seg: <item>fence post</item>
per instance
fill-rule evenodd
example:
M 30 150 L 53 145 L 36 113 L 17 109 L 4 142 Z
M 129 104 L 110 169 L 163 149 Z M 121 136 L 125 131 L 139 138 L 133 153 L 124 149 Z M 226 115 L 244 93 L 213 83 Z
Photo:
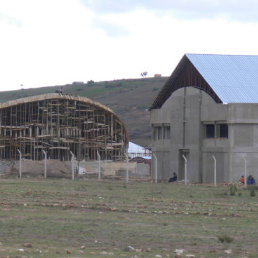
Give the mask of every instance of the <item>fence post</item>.
M 22 178 L 22 155 L 19 149 L 16 150 L 19 152 L 19 177 Z
M 129 179 L 129 175 L 128 162 L 128 154 L 127 153 L 125 154 L 126 158 L 126 162 L 127 166 L 126 173 L 126 183 L 128 183 Z
M 217 182 L 216 175 L 216 159 L 214 155 L 212 155 L 212 157 L 214 161 L 214 185 L 216 188 L 216 180 Z
M 72 157 L 71 160 L 72 174 L 72 180 L 74 180 L 74 164 L 75 156 L 72 152 L 71 150 L 70 152 Z
M 247 186 L 247 169 L 246 158 L 243 157 L 244 161 L 244 169 L 245 167 L 244 172 L 244 183 L 246 189 Z
M 156 155 L 153 153 L 152 154 L 155 160 L 155 183 L 157 183 L 158 173 L 157 169 L 158 167 L 158 163 Z
M 46 151 L 42 150 L 42 151 L 44 155 L 44 177 L 46 180 L 47 176 L 47 156 Z
M 182 156 L 184 160 L 184 166 L 185 170 L 184 168 L 185 172 L 184 170 L 185 174 L 184 172 L 185 176 L 185 186 L 187 183 L 187 159 L 184 154 L 183 156 L 182 154 Z
M 98 162 L 98 180 L 102 179 L 101 178 L 101 158 L 99 153 L 97 150 Z

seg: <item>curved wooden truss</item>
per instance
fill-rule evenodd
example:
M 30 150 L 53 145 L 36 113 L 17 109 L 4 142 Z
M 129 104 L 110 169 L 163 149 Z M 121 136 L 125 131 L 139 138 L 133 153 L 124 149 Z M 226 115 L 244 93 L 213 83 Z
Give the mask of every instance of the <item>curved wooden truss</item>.
M 5 159 L 18 159 L 18 148 L 22 153 L 23 157 L 34 160 L 39 160 L 43 158 L 42 150 L 47 151 L 49 159 L 70 160 L 70 150 L 80 160 L 96 160 L 98 151 L 102 159 L 115 160 L 120 160 L 124 159 L 126 150 L 128 145 L 128 136 L 124 125 L 118 117 L 112 110 L 98 103 L 92 101 L 86 98 L 57 94 L 46 94 L 43 95 L 25 98 L 7 102 L 0 105 L 0 158 Z

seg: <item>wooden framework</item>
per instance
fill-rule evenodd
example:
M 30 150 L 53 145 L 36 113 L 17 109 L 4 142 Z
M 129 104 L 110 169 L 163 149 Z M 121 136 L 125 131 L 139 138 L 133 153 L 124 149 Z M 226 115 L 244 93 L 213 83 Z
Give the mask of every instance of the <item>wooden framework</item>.
M 149 110 L 154 109 L 161 108 L 165 102 L 171 95 L 175 91 L 180 88 L 187 87 L 194 87 L 200 89 L 204 91 L 208 94 L 214 99 L 216 103 L 222 103 L 221 99 L 218 96 L 207 82 L 194 66 L 191 62 L 185 54 L 161 90 Z
M 105 106 L 86 98 L 59 94 L 54 93 L 25 98 L 0 104 L 0 159 L 18 159 L 18 148 L 22 153 L 23 157 L 34 160 L 41 160 L 43 156 L 42 150 L 47 151 L 49 159 L 70 160 L 71 155 L 70 150 L 80 160 L 97 160 L 97 150 L 102 159 L 113 160 L 123 160 L 128 146 L 128 136 L 124 125 L 114 112 Z

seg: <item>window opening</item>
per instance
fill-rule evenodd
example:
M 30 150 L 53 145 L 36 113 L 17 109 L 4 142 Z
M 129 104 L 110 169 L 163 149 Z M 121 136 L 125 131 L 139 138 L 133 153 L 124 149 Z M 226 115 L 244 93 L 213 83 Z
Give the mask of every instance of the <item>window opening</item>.
M 209 138 L 214 138 L 215 136 L 215 125 L 213 124 L 207 124 L 206 127 L 206 137 Z

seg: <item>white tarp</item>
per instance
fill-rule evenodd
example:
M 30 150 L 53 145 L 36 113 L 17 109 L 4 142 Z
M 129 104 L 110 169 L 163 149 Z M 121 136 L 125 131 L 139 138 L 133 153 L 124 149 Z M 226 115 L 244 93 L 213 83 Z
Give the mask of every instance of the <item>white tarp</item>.
M 129 157 L 135 157 L 139 156 L 144 158 L 146 159 L 150 159 L 151 157 L 151 151 L 143 147 L 132 142 L 129 142 L 128 153 Z

